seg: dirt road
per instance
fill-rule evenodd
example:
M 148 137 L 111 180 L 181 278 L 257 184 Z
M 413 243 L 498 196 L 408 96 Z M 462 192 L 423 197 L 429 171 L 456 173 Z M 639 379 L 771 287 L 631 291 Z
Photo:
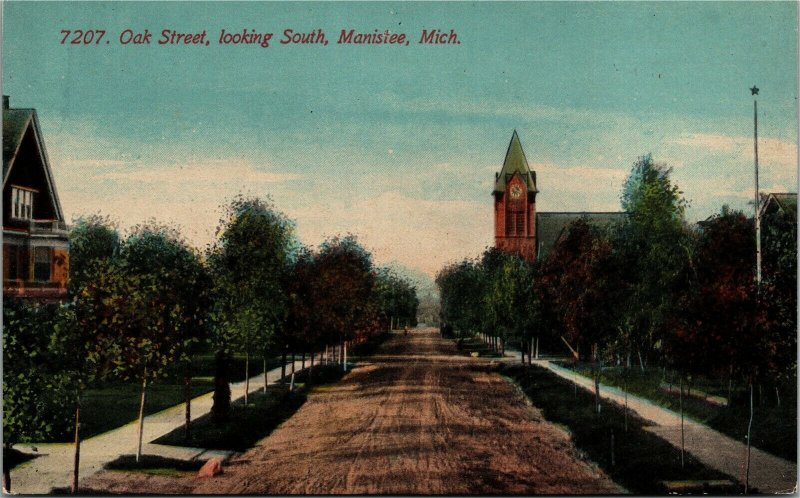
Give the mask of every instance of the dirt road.
M 598 469 L 580 458 L 565 432 L 544 421 L 537 409 L 527 404 L 515 387 L 494 373 L 488 373 L 488 362 L 458 355 L 452 342 L 440 338 L 434 329 L 426 329 L 392 337 L 369 361 L 361 364 L 333 387 L 316 390 L 298 412 L 250 451 L 232 459 L 222 476 L 198 481 L 192 492 L 206 494 L 545 494 L 617 493 L 621 490 Z

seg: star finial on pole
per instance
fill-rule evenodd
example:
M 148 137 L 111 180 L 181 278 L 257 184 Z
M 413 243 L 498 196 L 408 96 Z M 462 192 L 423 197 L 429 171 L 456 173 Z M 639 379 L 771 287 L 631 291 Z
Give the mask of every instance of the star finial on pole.
M 759 94 L 759 88 L 754 85 L 751 89 L 750 87 L 751 94 L 754 96 Z

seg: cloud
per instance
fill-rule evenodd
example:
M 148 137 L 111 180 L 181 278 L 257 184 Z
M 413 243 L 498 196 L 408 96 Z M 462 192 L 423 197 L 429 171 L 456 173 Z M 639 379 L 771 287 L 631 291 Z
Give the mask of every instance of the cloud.
M 386 263 L 395 260 L 409 267 L 418 269 L 432 276 L 446 263 L 480 254 L 484 248 L 493 243 L 493 224 L 491 204 L 465 201 L 435 201 L 412 198 L 396 192 L 383 192 L 376 196 L 353 202 L 321 202 L 301 209 L 287 209 L 287 213 L 297 221 L 300 238 L 306 243 L 317 244 L 329 236 L 349 232 L 354 233 L 373 254 L 377 263 Z
M 104 173 L 97 176 L 97 180 L 130 181 L 140 183 L 163 184 L 173 184 L 186 186 L 194 184 L 217 184 L 233 182 L 249 185 L 284 182 L 299 179 L 301 175 L 267 171 L 247 161 L 225 160 L 213 160 L 200 162 L 191 162 L 184 165 L 174 164 L 162 167 L 129 169 L 125 171 L 116 171 Z
M 752 161 L 754 149 L 753 137 L 694 133 L 696 134 L 684 134 L 677 138 L 668 141 L 668 143 L 694 148 L 706 149 L 710 152 L 734 155 L 743 160 L 748 160 Z M 778 139 L 766 137 L 760 137 L 758 142 L 759 150 L 759 162 L 766 166 L 786 166 L 797 167 L 797 144 Z

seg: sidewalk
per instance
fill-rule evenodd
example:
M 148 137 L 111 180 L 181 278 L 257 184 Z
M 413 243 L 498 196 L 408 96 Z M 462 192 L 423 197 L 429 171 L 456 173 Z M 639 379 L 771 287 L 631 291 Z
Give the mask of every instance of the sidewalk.
M 19 444 L 14 447 L 26 453 L 41 455 L 13 469 L 11 473 L 11 488 L 13 494 L 47 494 L 54 488 L 70 488 L 74 463 L 74 446 L 71 442 L 50 444 Z M 212 458 L 227 458 L 232 452 L 207 450 L 200 448 L 187 448 L 150 444 L 154 440 L 182 426 L 185 421 L 185 402 L 146 417 L 144 421 L 143 454 L 157 455 L 171 458 L 205 460 Z M 80 478 L 84 479 L 102 470 L 103 465 L 125 454 L 135 454 L 138 443 L 138 420 L 121 427 L 85 440 L 81 443 L 80 468 Z M 192 399 L 191 405 L 193 420 L 209 413 L 213 403 L 213 391 Z M 264 380 L 263 371 L 250 378 L 249 393 L 258 392 L 263 386 Z M 245 381 L 231 384 L 232 401 L 244 398 Z M 273 384 L 280 380 L 281 367 L 268 371 L 268 384 Z M 294 365 L 298 372 L 301 367 L 301 361 L 297 360 Z M 286 367 L 287 375 L 291 370 L 291 362 Z
M 707 466 L 727 474 L 742 483 L 744 482 L 744 465 L 747 445 L 702 424 L 684 417 L 685 450 Z M 750 484 L 751 488 L 757 488 L 760 493 L 795 493 L 797 485 L 797 463 L 780 458 L 751 446 Z M 644 398 L 628 393 L 627 398 L 628 408 L 655 425 L 644 427 L 679 449 L 681 443 L 680 414 L 655 404 Z M 576 383 L 583 388 L 593 392 L 594 386 L 592 379 L 577 374 L 571 370 L 559 366 L 547 360 L 539 359 L 533 362 L 548 369 L 563 378 Z M 625 404 L 625 393 L 620 389 L 600 383 L 600 396 L 621 405 Z M 508 350 L 502 361 L 519 363 L 519 352 Z

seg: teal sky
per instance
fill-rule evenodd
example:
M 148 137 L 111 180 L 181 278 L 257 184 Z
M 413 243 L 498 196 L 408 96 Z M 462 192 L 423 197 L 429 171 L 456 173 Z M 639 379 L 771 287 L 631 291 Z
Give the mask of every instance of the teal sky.
M 124 228 L 150 218 L 181 224 L 188 238 L 199 247 L 211 240 L 219 215 L 217 207 L 239 191 L 273 197 L 278 208 L 296 220 L 302 241 L 315 245 L 326 235 L 353 231 L 374 251 L 378 262 L 396 261 L 430 274 L 448 260 L 474 255 L 492 242 L 491 185 L 513 130 L 517 129 L 530 163 L 539 177 L 538 210 L 616 210 L 622 182 L 637 156 L 648 153 L 674 167 L 674 178 L 691 202 L 690 219 L 706 218 L 726 203 L 745 210 L 752 195 L 752 101 L 748 87 L 758 84 L 762 188 L 766 191 L 797 191 L 797 4 L 793 2 L 459 3 L 28 3 L 6 2 L 3 7 L 3 93 L 10 95 L 12 106 L 37 108 L 64 210 L 70 216 L 100 211 L 113 215 Z M 337 45 L 338 33 L 344 28 L 370 32 L 375 29 L 407 33 L 409 47 Z M 216 45 L 220 29 L 238 33 L 244 28 L 276 33 L 269 48 Z M 60 45 L 62 29 L 107 29 L 108 46 Z M 161 29 L 209 33 L 210 46 L 158 46 Z M 324 29 L 330 45 L 282 46 L 277 43 L 286 28 L 301 32 Z M 417 45 L 422 29 L 456 30 L 461 44 L 440 46 Z M 154 32 L 151 45 L 119 45 L 118 34 L 127 28 Z

